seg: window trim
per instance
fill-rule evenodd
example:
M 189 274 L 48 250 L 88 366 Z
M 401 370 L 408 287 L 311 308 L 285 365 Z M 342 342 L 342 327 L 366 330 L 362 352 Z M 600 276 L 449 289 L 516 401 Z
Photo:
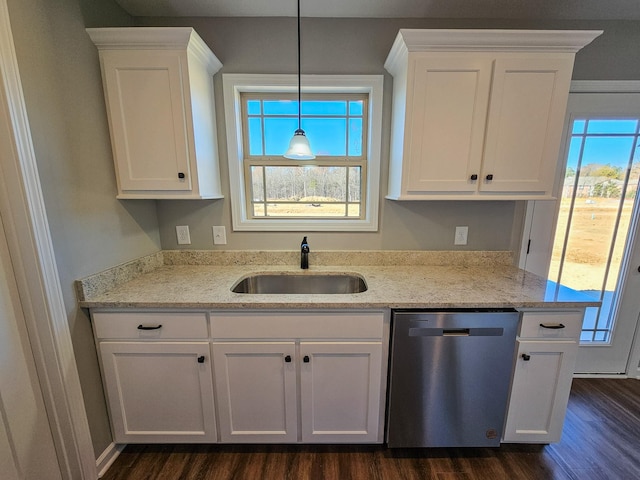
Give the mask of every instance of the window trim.
M 364 203 L 366 215 L 364 219 L 314 219 L 294 218 L 252 219 L 248 217 L 246 209 L 247 201 L 245 193 L 242 128 L 242 114 L 240 92 L 269 93 L 289 93 L 297 91 L 297 76 L 288 74 L 223 74 L 223 83 L 231 205 L 232 217 L 232 227 L 234 231 L 377 231 L 379 202 L 381 151 L 383 75 L 302 75 L 302 93 L 365 93 L 369 95 L 368 127 L 366 148 L 368 161 L 366 172 L 367 189 Z

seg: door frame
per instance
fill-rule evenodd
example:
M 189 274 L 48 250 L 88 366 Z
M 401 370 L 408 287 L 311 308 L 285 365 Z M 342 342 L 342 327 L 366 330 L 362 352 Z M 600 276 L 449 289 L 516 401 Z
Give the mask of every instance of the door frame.
M 0 157 L 0 204 L 11 260 L 15 274 L 26 326 L 62 475 L 63 479 L 94 479 L 98 477 L 87 417 L 77 371 L 69 327 L 43 198 L 12 33 L 7 0 L 0 0 L 0 125 L 9 132 L 9 154 Z
M 519 260 L 519 268 L 527 269 L 527 252 L 530 247 L 539 258 L 544 258 L 547 268 L 551 257 L 559 204 L 555 201 L 555 209 L 554 222 L 549 236 L 549 230 L 542 232 L 539 237 L 530 235 L 535 218 L 534 214 L 536 201 L 527 201 L 525 219 L 523 223 L 523 229 Z M 634 80 L 630 81 L 571 81 L 570 93 L 592 93 L 596 94 L 613 93 L 640 93 L 640 81 Z M 636 324 L 634 340 L 632 344 L 625 376 L 640 379 L 640 316 Z M 559 192 L 564 175 L 565 165 L 567 130 L 567 125 L 565 121 L 562 144 L 559 154 L 558 166 L 556 172 L 556 179 L 553 193 L 555 198 L 560 198 Z M 592 375 L 601 377 L 603 375 Z M 616 374 L 616 378 L 621 376 Z

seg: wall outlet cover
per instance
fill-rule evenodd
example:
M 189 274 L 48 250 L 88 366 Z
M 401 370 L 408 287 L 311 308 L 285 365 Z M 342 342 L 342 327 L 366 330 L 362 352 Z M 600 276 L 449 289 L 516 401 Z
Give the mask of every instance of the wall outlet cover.
M 186 245 L 191 244 L 189 228 L 189 226 L 176 226 L 177 243 L 180 245 Z
M 457 226 L 455 231 L 454 244 L 455 245 L 467 245 L 468 230 L 468 226 Z

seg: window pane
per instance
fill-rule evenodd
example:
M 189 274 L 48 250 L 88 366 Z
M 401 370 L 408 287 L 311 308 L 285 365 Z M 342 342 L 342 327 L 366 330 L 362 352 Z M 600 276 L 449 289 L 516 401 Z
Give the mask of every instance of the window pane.
M 349 217 L 359 217 L 360 215 L 360 205 L 358 204 L 348 204 L 348 208 L 347 215 Z
M 248 119 L 249 134 L 249 155 L 263 155 L 262 144 L 262 135 L 261 118 L 257 117 L 253 117 Z
M 585 143 L 582 162 L 582 175 L 588 175 L 592 177 L 597 177 L 618 178 L 627 167 L 632 153 L 631 149 L 633 145 L 633 137 L 587 137 Z
M 305 131 L 310 142 L 312 151 L 317 155 L 322 156 L 346 156 L 346 118 L 302 118 L 302 127 Z
M 302 115 L 336 115 L 345 116 L 347 112 L 347 101 L 302 101 Z
M 361 198 L 361 167 L 349 167 L 349 195 L 348 202 L 360 202 Z
M 255 204 L 253 208 L 254 216 L 283 217 L 322 217 L 347 218 L 347 206 L 346 202 L 347 190 L 346 185 L 347 167 L 292 166 L 269 166 L 264 168 L 266 179 L 266 213 L 262 204 Z M 259 194 L 262 167 L 252 167 L 253 182 L 255 191 L 253 197 L 255 202 L 263 199 Z M 354 191 L 350 196 L 360 197 L 359 167 L 354 172 L 350 172 L 353 178 L 349 182 L 355 184 Z M 349 205 L 349 216 L 359 216 L 359 206 Z
M 264 111 L 264 115 L 298 115 L 298 104 L 297 100 L 263 100 Z
M 580 134 L 584 133 L 586 125 L 586 120 L 575 120 L 573 124 L 572 133 L 575 134 Z
M 257 217 L 263 217 L 266 215 L 265 211 L 264 204 L 260 203 L 258 204 L 254 204 L 253 209 L 253 215 Z
M 252 197 L 253 201 L 264 201 L 264 195 L 263 172 L 263 167 L 259 166 L 251 166 L 252 190 Z
M 268 201 L 282 200 L 296 202 L 317 201 L 344 202 L 346 198 L 346 167 L 332 167 L 304 166 L 298 167 L 278 166 L 272 167 L 265 167 L 266 175 L 266 197 Z
M 277 156 L 281 156 L 287 151 L 291 138 L 298 127 L 297 118 L 264 118 L 265 150 L 265 155 Z
M 349 104 L 349 115 L 363 115 L 363 101 L 350 101 Z
M 249 115 L 260 115 L 261 111 L 261 104 L 260 100 L 248 100 L 247 103 L 247 111 Z
M 362 156 L 362 144 L 363 140 L 362 131 L 362 118 L 349 118 L 349 147 L 348 156 Z
M 638 120 L 607 119 L 602 120 L 598 119 L 591 119 L 588 123 L 587 131 L 589 134 L 616 133 L 620 134 L 629 133 L 634 134 L 636 131 Z

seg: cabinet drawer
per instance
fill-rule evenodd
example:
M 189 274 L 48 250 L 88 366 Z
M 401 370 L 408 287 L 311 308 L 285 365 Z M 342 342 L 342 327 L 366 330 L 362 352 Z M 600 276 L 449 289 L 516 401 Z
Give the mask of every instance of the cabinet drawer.
M 215 313 L 211 315 L 211 327 L 212 337 L 216 339 L 272 339 L 295 338 L 334 339 L 382 339 L 384 329 L 384 312 L 294 312 L 289 312 L 249 313 L 237 313 L 233 312 Z
M 96 338 L 101 339 L 202 339 L 208 338 L 207 317 L 205 313 L 201 312 L 170 313 L 162 312 L 119 313 L 112 312 L 93 312 L 92 316 Z
M 560 311 L 544 312 L 540 311 L 523 313 L 519 334 L 521 338 L 567 339 L 579 339 L 584 312 L 583 310 L 569 310 L 567 311 Z

